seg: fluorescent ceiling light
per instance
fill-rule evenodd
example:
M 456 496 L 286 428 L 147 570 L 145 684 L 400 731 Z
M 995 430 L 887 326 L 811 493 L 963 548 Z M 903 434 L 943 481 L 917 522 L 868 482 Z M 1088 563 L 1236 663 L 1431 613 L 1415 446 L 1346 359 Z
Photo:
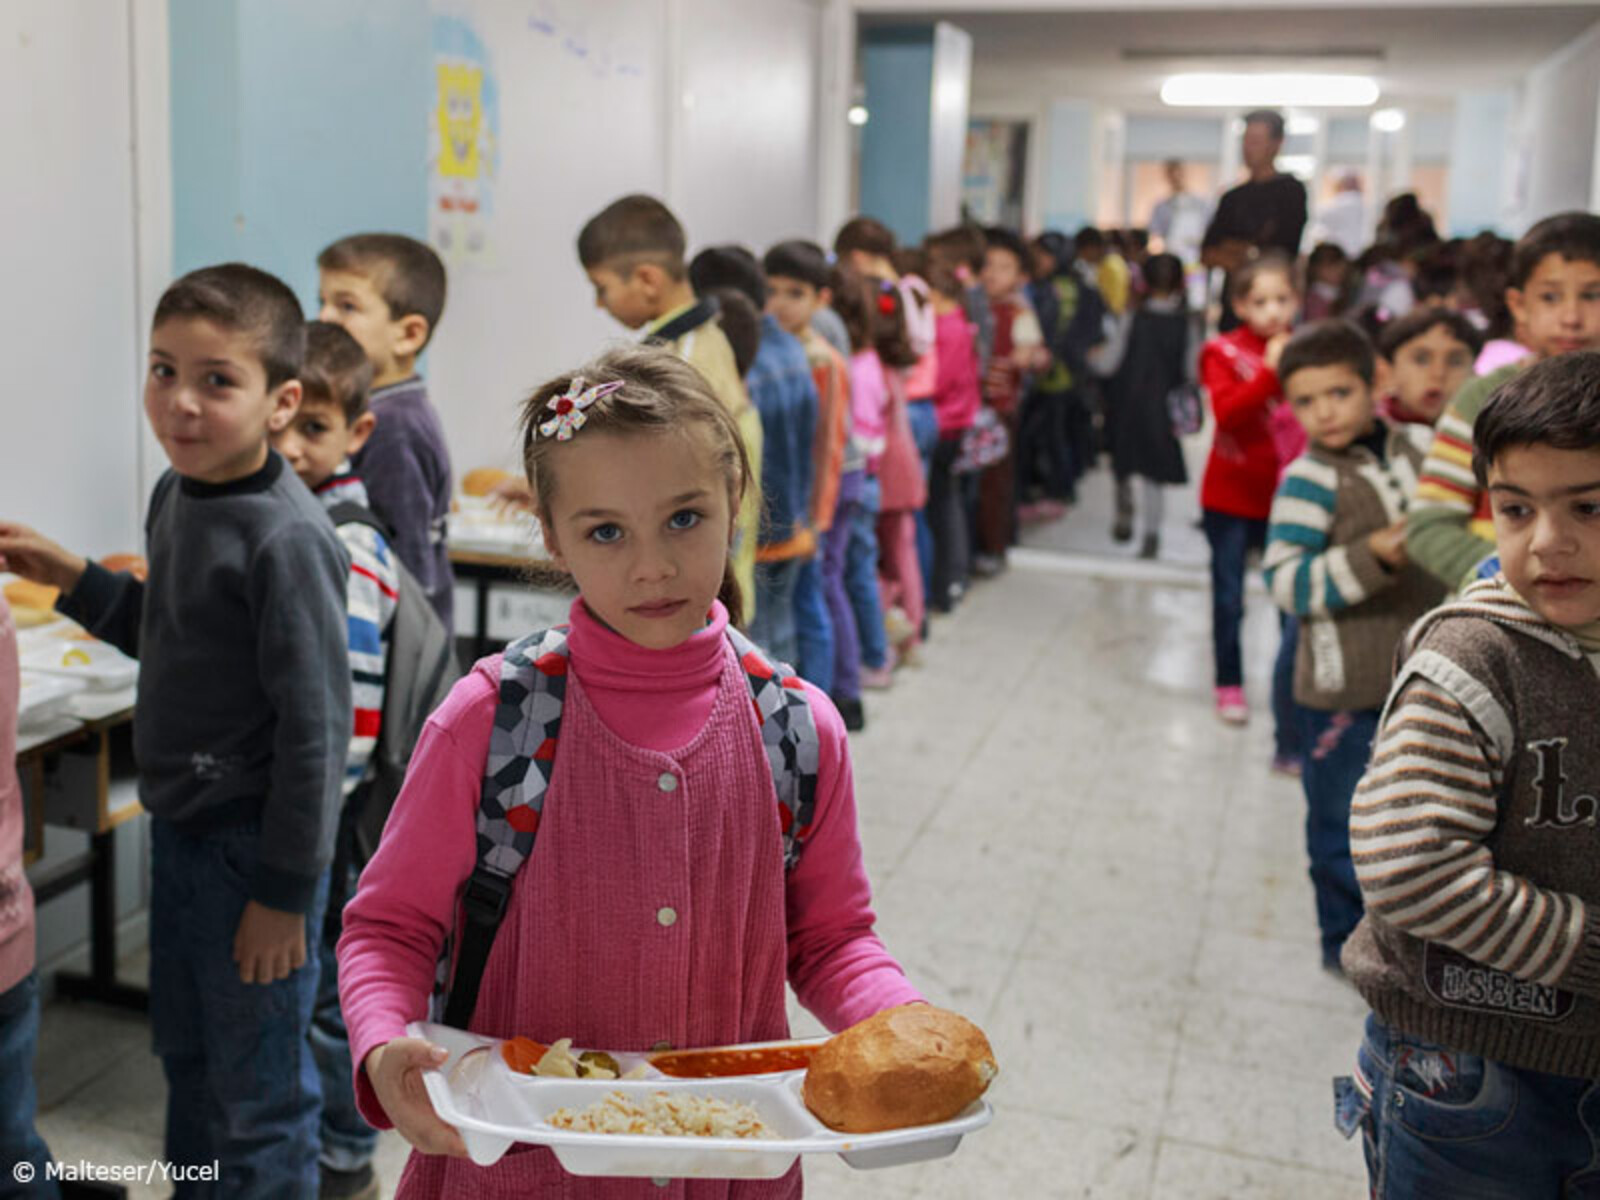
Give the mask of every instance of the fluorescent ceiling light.
M 1403 129 L 1406 123 L 1406 115 L 1403 110 L 1395 108 L 1386 108 L 1375 111 L 1370 118 L 1370 122 L 1373 128 L 1383 133 L 1393 133 Z
M 1300 73 L 1280 74 L 1196 73 L 1169 76 L 1163 83 L 1160 94 L 1165 105 L 1186 107 L 1365 107 L 1375 103 L 1380 95 L 1377 82 L 1368 76 Z
M 867 108 L 859 103 L 850 106 L 847 112 L 847 122 L 855 127 L 863 126 L 868 122 L 869 116 Z

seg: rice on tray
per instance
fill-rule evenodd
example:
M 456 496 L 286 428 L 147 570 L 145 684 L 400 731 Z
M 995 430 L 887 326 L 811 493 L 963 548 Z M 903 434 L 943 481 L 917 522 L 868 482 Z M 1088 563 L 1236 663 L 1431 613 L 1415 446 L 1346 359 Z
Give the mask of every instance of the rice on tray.
M 554 1128 L 593 1133 L 774 1139 L 779 1136 L 763 1124 L 753 1106 L 739 1101 L 726 1101 L 679 1091 L 657 1091 L 633 1099 L 619 1091 L 612 1091 L 599 1101 L 576 1113 L 568 1108 L 557 1109 L 546 1120 Z

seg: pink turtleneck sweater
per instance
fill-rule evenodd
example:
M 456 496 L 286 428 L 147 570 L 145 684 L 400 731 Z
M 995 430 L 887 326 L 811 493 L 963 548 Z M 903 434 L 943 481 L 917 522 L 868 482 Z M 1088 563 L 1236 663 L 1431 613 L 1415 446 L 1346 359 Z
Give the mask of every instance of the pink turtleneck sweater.
M 571 608 L 570 667 L 559 748 L 533 855 L 519 876 L 487 967 L 471 1029 L 496 1036 L 573 1037 L 578 1045 L 628 1050 L 786 1037 L 783 981 L 826 1026 L 837 1030 L 891 1006 L 922 999 L 873 932 L 869 885 L 862 865 L 847 747 L 841 720 L 825 696 L 806 685 L 820 740 L 817 804 L 811 837 L 795 870 L 784 874 L 771 779 L 744 678 L 725 635 L 727 614 L 718 603 L 707 627 L 668 651 L 643 649 L 597 622 L 579 600 Z M 436 960 L 475 857 L 475 814 L 498 689 L 499 655 L 480 661 L 429 720 L 380 846 L 344 916 L 339 955 L 340 991 L 354 1063 L 425 1015 Z M 491 1181 L 469 1164 L 413 1155 L 399 1195 L 444 1196 Z M 488 1170 L 496 1187 L 528 1188 L 560 1174 L 547 1152 L 520 1150 Z M 701 1183 L 664 1194 L 696 1197 L 796 1195 L 797 1178 L 763 1186 Z M 391 1125 L 358 1064 L 355 1087 L 363 1114 L 378 1128 Z

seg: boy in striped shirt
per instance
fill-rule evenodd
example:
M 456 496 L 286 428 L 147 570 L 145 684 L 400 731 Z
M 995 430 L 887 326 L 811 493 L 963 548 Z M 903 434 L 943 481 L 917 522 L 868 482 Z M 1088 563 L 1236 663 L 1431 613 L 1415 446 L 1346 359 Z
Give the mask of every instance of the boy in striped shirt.
M 1533 352 L 1529 361 L 1514 363 L 1465 384 L 1438 421 L 1436 437 L 1419 480 L 1413 514 L 1407 530 L 1408 555 L 1453 591 L 1493 570 L 1493 533 L 1488 495 L 1473 477 L 1473 424 L 1488 395 L 1531 362 L 1583 349 L 1600 349 L 1600 215 L 1568 211 L 1535 223 L 1515 245 L 1506 300 L 1515 318 L 1520 340 Z
M 1372 1009 L 1354 1078 L 1336 1081 L 1339 1123 L 1346 1136 L 1362 1128 L 1374 1197 L 1539 1196 L 1592 1194 L 1600 1125 L 1600 728 L 1600 354 L 1580 351 L 1545 360 L 1514 375 L 1491 396 L 1476 419 L 1474 481 L 1489 496 L 1501 571 L 1417 624 L 1383 716 L 1373 758 L 1352 806 L 1350 836 L 1367 913 L 1344 951 L 1344 969 Z
M 1443 597 L 1443 589 L 1404 555 L 1405 513 L 1426 448 L 1427 428 L 1386 422 L 1377 416 L 1374 392 L 1375 350 L 1363 332 L 1349 321 L 1334 319 L 1306 325 L 1292 336 L 1279 360 L 1278 375 L 1285 402 L 1307 434 L 1308 450 L 1288 467 L 1272 504 L 1264 563 L 1269 588 L 1279 608 L 1300 620 L 1293 690 L 1304 751 L 1302 781 L 1307 803 L 1306 840 L 1325 968 L 1338 972 L 1340 950 L 1361 917 L 1361 898 L 1350 859 L 1348 828 L 1351 797 L 1366 765 L 1382 702 L 1388 690 L 1394 651 L 1409 625 Z
M 384 535 L 367 523 L 335 518 L 337 534 L 351 556 L 346 602 L 354 723 L 346 758 L 342 789 L 343 802 L 334 857 L 335 878 L 330 881 L 329 918 L 323 929 L 321 971 L 310 1039 L 322 1081 L 321 1164 L 323 1197 L 377 1196 L 377 1185 L 371 1164 L 378 1136 L 356 1111 L 347 1037 L 339 1008 L 335 952 L 341 906 L 354 892 L 357 856 L 354 852 L 357 790 L 369 774 L 381 725 L 390 631 L 399 595 L 397 559 Z M 365 488 L 349 461 L 368 440 L 378 420 L 367 404 L 374 370 L 359 342 L 339 325 L 318 321 L 308 323 L 300 408 L 286 429 L 274 437 L 274 446 L 330 513 L 343 503 L 371 508 Z

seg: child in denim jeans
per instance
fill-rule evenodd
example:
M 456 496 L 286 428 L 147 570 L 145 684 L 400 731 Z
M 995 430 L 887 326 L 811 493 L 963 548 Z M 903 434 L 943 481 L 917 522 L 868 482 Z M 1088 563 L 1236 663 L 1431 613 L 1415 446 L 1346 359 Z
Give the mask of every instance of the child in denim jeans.
M 1426 431 L 1407 425 L 1388 426 L 1374 414 L 1375 351 L 1363 332 L 1350 322 L 1332 318 L 1302 328 L 1287 344 L 1277 369 L 1287 406 L 1305 428 L 1309 449 L 1289 467 L 1273 501 L 1264 566 L 1268 585 L 1279 607 L 1302 623 L 1295 656 L 1294 694 L 1305 753 L 1302 781 L 1307 802 L 1306 841 L 1325 966 L 1337 971 L 1341 947 L 1361 916 L 1361 899 L 1350 861 L 1348 832 L 1350 800 L 1365 768 L 1380 707 L 1387 692 L 1395 648 L 1410 624 L 1443 598 L 1443 588 L 1404 557 L 1404 515 L 1425 452 Z
M 151 815 L 150 1004 L 154 1041 L 168 1082 L 165 1158 L 176 1166 L 221 1165 L 215 1195 L 241 1199 L 317 1194 L 321 1093 L 307 1037 L 318 974 L 316 953 L 353 717 L 344 607 L 349 560 L 324 510 L 267 441 L 295 416 L 306 336 L 300 305 L 286 284 L 252 267 L 231 264 L 192 272 L 169 287 L 154 311 L 144 400 L 147 417 L 173 468 L 156 482 L 146 518 L 149 582 L 100 567 L 21 526 L 0 524 L 0 567 L 63 589 L 58 608 L 141 661 L 134 729 L 140 802 Z
M 885 688 L 893 679 L 878 577 L 879 549 L 875 525 L 882 505 L 878 469 L 887 441 L 888 394 L 883 365 L 876 349 L 876 284 L 847 267 L 838 266 L 832 280 L 833 304 L 849 331 L 853 352 L 849 361 L 852 431 L 841 490 L 841 504 L 847 506 L 849 538 L 846 551 L 845 586 L 854 613 L 860 649 L 860 685 L 869 688 Z M 859 461 L 859 475 L 851 469 Z
M 1499 387 L 1483 407 L 1474 429 L 1473 475 L 1490 498 L 1501 569 L 1416 625 L 1381 721 L 1372 760 L 1351 807 L 1351 847 L 1367 913 L 1344 949 L 1344 969 L 1372 1009 L 1354 1077 L 1336 1081 L 1339 1126 L 1347 1136 L 1362 1129 L 1373 1196 L 1384 1199 L 1600 1195 L 1600 857 L 1595 853 L 1600 762 L 1600 510 L 1600 353 L 1576 352 L 1530 366 Z

